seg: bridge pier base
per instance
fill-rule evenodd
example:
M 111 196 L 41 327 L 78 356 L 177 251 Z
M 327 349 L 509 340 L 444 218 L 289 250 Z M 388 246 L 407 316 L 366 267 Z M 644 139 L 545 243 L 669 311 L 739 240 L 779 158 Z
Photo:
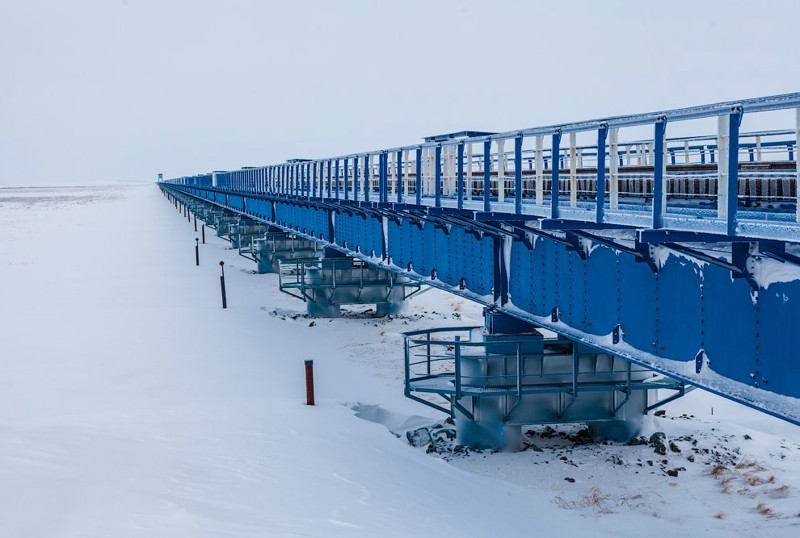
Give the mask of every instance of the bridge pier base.
M 482 449 L 520 450 L 522 442 L 521 427 L 539 424 L 568 423 L 585 423 L 593 437 L 599 440 L 628 440 L 640 432 L 646 412 L 664 402 L 657 402 L 657 390 L 673 390 L 682 395 L 686 389 L 681 383 L 580 343 L 557 335 L 487 307 L 484 328 L 477 335 L 472 327 L 465 341 L 461 336 L 467 328 L 439 329 L 406 333 L 406 394 L 415 392 L 439 394 L 450 402 L 450 414 L 455 419 L 457 440 L 461 445 Z M 447 358 L 452 359 L 452 372 L 440 373 L 447 365 Z
M 270 226 L 248 219 L 241 219 L 238 223 L 230 225 L 229 232 L 229 237 L 232 247 L 240 250 L 244 247 L 246 248 L 252 244 L 256 236 L 265 234 L 268 230 Z
M 240 254 L 256 262 L 256 270 L 258 274 L 271 273 L 278 273 L 280 269 L 280 262 L 295 259 L 316 259 L 322 257 L 322 250 L 315 241 L 300 238 L 290 233 L 275 230 L 271 228 L 261 237 L 253 238 L 250 248 L 240 247 Z
M 339 317 L 341 305 L 354 304 L 375 304 L 378 316 L 400 314 L 406 307 L 406 300 L 420 289 L 420 284 L 404 276 L 395 274 L 388 270 L 374 267 L 363 262 L 346 256 L 331 249 L 325 249 L 325 259 L 284 259 L 279 261 L 280 269 L 280 290 L 302 299 L 306 302 L 308 315 L 316 317 Z

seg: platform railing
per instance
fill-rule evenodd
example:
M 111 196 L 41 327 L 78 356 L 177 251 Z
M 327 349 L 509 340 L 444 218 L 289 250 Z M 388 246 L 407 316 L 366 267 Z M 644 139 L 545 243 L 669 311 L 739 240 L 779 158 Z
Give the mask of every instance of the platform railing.
M 385 278 L 379 279 L 372 278 L 368 272 L 377 270 L 365 262 L 350 258 L 297 258 L 288 260 L 280 260 L 279 281 L 279 289 L 283 292 L 305 301 L 314 301 L 313 290 L 330 290 L 335 294 L 337 290 L 376 288 L 387 288 L 386 302 L 390 300 L 392 292 L 395 288 L 403 288 L 405 300 L 421 291 L 421 284 L 416 281 L 401 277 L 389 271 L 379 270 L 385 274 Z M 319 274 L 320 269 L 324 271 L 324 275 Z M 347 277 L 341 276 L 347 271 Z
M 453 403 L 464 397 L 515 396 L 519 402 L 525 395 L 562 393 L 572 395 L 573 401 L 582 392 L 610 391 L 623 393 L 625 397 L 616 407 L 617 411 L 626 402 L 632 391 L 662 389 L 674 392 L 670 397 L 650 403 L 646 410 L 652 410 L 686 393 L 691 388 L 679 381 L 662 376 L 628 361 L 609 356 L 609 369 L 597 368 L 597 357 L 606 354 L 587 350 L 580 351 L 577 344 L 566 338 L 548 338 L 538 341 L 505 335 L 499 340 L 474 339 L 483 326 L 466 326 L 425 329 L 403 333 L 404 341 L 404 375 L 406 396 L 447 413 L 452 411 L 411 393 L 436 394 Z M 503 373 L 490 374 L 486 368 L 476 375 L 465 374 L 464 360 L 477 361 L 503 361 Z M 588 372 L 580 371 L 580 359 L 587 356 L 595 357 L 595 368 Z M 530 373 L 526 367 L 533 360 L 538 364 L 538 373 Z M 525 349 L 541 342 L 542 353 L 534 353 Z M 545 361 L 558 363 L 558 369 L 546 371 Z

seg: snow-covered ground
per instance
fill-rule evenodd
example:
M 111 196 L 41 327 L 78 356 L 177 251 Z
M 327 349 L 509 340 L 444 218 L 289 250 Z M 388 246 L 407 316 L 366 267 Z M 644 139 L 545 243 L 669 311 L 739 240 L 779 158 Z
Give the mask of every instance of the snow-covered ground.
M 569 531 L 593 535 L 755 535 L 794 536 L 800 534 L 800 428 L 697 390 L 665 408 L 666 416 L 653 418 L 646 433 L 665 432 L 666 455 L 655 454 L 652 445 L 586 444 L 578 426 L 529 428 L 526 451 L 511 454 L 411 447 L 402 432 L 445 418 L 403 397 L 401 332 L 423 327 L 480 323 L 480 307 L 435 290 L 414 298 L 410 314 L 394 319 L 375 319 L 364 309 L 353 309 L 341 320 L 310 320 L 300 302 L 277 291 L 277 276 L 252 274 L 253 266 L 207 230 L 199 268 L 194 266 L 194 229 L 150 184 L 135 186 L 0 190 L 0 536 L 439 536 L 552 535 Z M 304 406 L 303 359 L 315 359 L 317 407 Z M 220 309 L 218 261 L 225 260 L 229 309 Z

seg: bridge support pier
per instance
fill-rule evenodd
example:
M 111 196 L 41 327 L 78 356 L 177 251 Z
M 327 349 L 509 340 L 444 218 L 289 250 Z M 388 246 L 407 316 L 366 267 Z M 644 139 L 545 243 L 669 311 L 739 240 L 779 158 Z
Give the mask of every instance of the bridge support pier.
M 250 219 L 241 219 L 235 224 L 231 224 L 229 228 L 229 237 L 232 247 L 241 250 L 252 245 L 256 236 L 263 235 L 271 228 L 267 224 L 262 224 Z
M 466 341 L 460 336 L 467 328 L 439 329 L 406 333 L 406 395 L 416 392 L 439 394 L 450 402 L 449 412 L 456 422 L 457 441 L 472 448 L 517 450 L 521 448 L 523 426 L 552 423 L 586 423 L 595 439 L 628 440 L 640 431 L 645 413 L 668 400 L 656 401 L 658 389 L 677 391 L 679 396 L 686 392 L 683 384 L 583 344 L 556 335 L 488 307 L 484 312 L 486 325 L 478 335 L 471 327 Z M 431 366 L 433 362 L 439 370 L 447 367 L 446 357 L 452 358 L 452 373 L 437 373 Z M 442 410 L 446 409 L 414 397 L 419 401 Z
M 420 289 L 420 284 L 404 276 L 398 275 L 385 269 L 377 268 L 328 248 L 325 252 L 325 257 L 321 259 L 284 259 L 279 261 L 280 290 L 306 301 L 308 315 L 316 317 L 339 317 L 341 305 L 354 304 L 375 304 L 377 316 L 400 314 L 406 307 L 406 300 Z
M 245 245 L 240 245 L 240 254 L 256 262 L 256 270 L 258 274 L 271 273 L 278 273 L 280 269 L 280 262 L 295 259 L 319 259 L 322 255 L 322 251 L 317 242 L 311 240 L 299 238 L 293 234 L 276 230 L 271 227 L 260 237 L 253 237 L 252 242 L 249 248 Z

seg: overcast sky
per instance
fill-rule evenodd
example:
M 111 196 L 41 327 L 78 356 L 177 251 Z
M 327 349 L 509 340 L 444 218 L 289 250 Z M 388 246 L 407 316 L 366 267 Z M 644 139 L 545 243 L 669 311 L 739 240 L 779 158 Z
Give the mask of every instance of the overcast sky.
M 169 177 L 278 162 L 297 157 L 321 157 L 417 142 L 424 135 L 466 129 L 496 131 L 780 93 L 800 91 L 797 27 L 800 16 L 800 1 L 530 1 L 316 2 L 124 0 L 0 0 L 0 185 L 73 184 L 155 180 L 158 171 Z

